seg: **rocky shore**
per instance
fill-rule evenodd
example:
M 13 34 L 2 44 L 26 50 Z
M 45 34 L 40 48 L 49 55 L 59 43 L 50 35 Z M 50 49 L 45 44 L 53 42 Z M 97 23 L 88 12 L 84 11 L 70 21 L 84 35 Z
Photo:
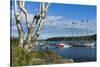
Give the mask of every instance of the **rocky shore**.
M 11 62 L 12 62 L 11 66 L 24 66 L 28 65 L 26 66 L 31 65 L 39 65 L 52 64 L 57 64 L 68 63 L 72 63 L 75 62 L 71 59 L 65 59 L 60 56 L 59 56 L 52 52 L 48 51 L 32 51 L 28 52 L 21 48 L 17 47 L 13 47 L 12 56 Z

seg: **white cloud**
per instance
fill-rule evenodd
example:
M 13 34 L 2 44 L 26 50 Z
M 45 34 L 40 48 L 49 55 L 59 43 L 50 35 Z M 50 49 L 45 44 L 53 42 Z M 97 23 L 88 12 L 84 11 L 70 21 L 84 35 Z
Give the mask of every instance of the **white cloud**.
M 67 20 L 62 16 L 50 16 L 46 18 L 46 21 L 43 28 L 42 34 L 41 37 L 43 35 L 44 37 L 46 33 L 46 35 L 53 35 L 50 37 L 54 36 L 58 36 L 56 35 L 63 36 L 68 36 L 66 35 L 70 36 L 69 35 L 71 36 L 72 32 L 72 28 L 75 35 L 78 33 L 79 35 L 84 34 L 82 35 L 87 35 L 87 30 L 89 34 L 95 34 L 96 32 L 96 21 L 94 20 L 89 20 L 88 24 L 87 22 L 82 23 L 84 22 L 81 22 L 81 20 L 75 21 L 75 20 L 73 21 L 78 23 L 72 24 L 73 20 Z M 43 34 L 44 32 L 45 34 Z
M 62 28 L 60 29 L 67 28 L 65 29 L 69 28 L 73 28 L 72 27 L 76 29 L 88 29 L 86 28 L 91 29 L 96 29 L 96 21 L 94 20 L 89 20 L 91 21 L 87 23 L 87 22 L 82 23 L 79 19 L 79 21 L 75 21 L 74 20 L 75 24 L 72 24 L 73 20 L 67 20 L 62 16 L 47 16 L 45 24 L 47 26 L 54 26 L 56 28 L 57 27 L 58 28 Z M 76 22 L 77 22 L 77 23 L 76 24 Z
M 84 22 L 83 24 L 81 21 L 82 20 L 75 21 L 73 22 L 78 22 L 72 26 L 72 24 L 73 20 L 68 20 L 66 19 L 62 16 L 47 16 L 46 19 L 46 21 L 43 28 L 42 33 L 40 36 L 40 37 L 44 37 L 44 39 L 46 35 L 46 37 L 50 36 L 48 37 L 53 36 L 59 35 L 57 36 L 62 35 L 62 36 L 67 35 L 71 35 L 71 31 L 73 30 L 71 30 L 73 26 L 73 29 L 77 29 L 78 31 L 79 32 L 83 32 L 81 31 L 86 32 L 87 28 L 87 26 L 89 30 L 93 31 L 93 33 L 96 33 L 96 21 L 94 20 L 89 20 L 92 21 L 88 23 L 88 25 Z M 12 31 L 13 36 L 14 34 L 17 35 L 16 31 L 17 32 L 16 22 L 15 24 L 15 21 L 14 12 L 12 9 L 12 24 L 13 22 Z M 24 27 L 24 31 L 26 31 L 27 30 L 25 26 L 26 26 L 25 22 L 25 18 L 22 19 L 22 24 Z M 29 14 L 30 25 L 32 22 L 34 14 Z
M 63 16 L 47 16 L 47 20 L 49 21 L 53 20 L 54 21 L 58 20 L 63 19 Z

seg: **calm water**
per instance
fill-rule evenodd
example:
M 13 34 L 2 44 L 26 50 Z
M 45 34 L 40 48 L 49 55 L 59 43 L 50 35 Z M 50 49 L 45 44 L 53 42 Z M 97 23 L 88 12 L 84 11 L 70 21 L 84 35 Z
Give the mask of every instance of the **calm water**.
M 56 48 L 54 47 L 48 48 L 48 50 L 53 52 L 57 54 L 58 55 L 62 56 L 63 58 L 72 59 L 75 61 L 73 62 L 83 62 L 92 61 L 96 61 L 96 46 L 95 44 L 94 48 L 90 47 L 76 47 L 62 48 Z M 49 43 L 50 43 L 50 42 L 49 41 Z M 53 41 L 53 43 L 54 43 L 54 42 Z
M 81 62 L 92 61 L 96 61 L 96 48 L 90 48 L 76 47 L 73 47 L 69 48 L 58 48 L 50 50 L 49 48 L 49 50 L 56 53 L 57 54 L 63 57 L 63 58 L 67 58 L 72 59 L 76 62 Z

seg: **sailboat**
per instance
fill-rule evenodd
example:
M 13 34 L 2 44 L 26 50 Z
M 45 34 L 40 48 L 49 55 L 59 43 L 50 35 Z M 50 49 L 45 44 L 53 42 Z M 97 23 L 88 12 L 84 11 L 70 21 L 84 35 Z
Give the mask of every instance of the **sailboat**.
M 93 48 L 95 44 L 94 42 L 89 42 L 89 38 L 88 38 L 89 35 L 88 35 L 88 32 L 89 30 L 88 30 L 88 26 L 87 26 L 87 37 L 86 38 L 87 38 L 87 41 L 86 42 L 84 42 L 84 45 L 85 47 L 92 47 Z M 88 23 L 88 20 L 85 21 Z M 88 24 L 87 24 L 88 25 Z
M 77 24 L 76 22 L 72 22 L 72 47 L 80 47 L 80 42 L 79 44 L 78 37 L 77 39 L 76 39 L 74 35 L 73 28 L 74 24 Z M 77 32 L 76 36 L 77 38 L 78 36 L 78 32 Z M 78 25 L 74 25 L 76 26 Z

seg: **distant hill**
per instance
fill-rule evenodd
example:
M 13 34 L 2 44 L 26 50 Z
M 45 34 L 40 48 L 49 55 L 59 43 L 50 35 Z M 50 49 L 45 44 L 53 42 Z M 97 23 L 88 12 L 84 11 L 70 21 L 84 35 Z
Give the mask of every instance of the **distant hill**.
M 89 41 L 93 40 L 91 41 L 96 41 L 96 34 L 92 35 L 86 36 L 80 36 L 68 37 L 55 37 L 49 38 L 45 41 L 75 41 L 73 40 L 78 41 L 82 40 L 87 41 L 88 40 Z

